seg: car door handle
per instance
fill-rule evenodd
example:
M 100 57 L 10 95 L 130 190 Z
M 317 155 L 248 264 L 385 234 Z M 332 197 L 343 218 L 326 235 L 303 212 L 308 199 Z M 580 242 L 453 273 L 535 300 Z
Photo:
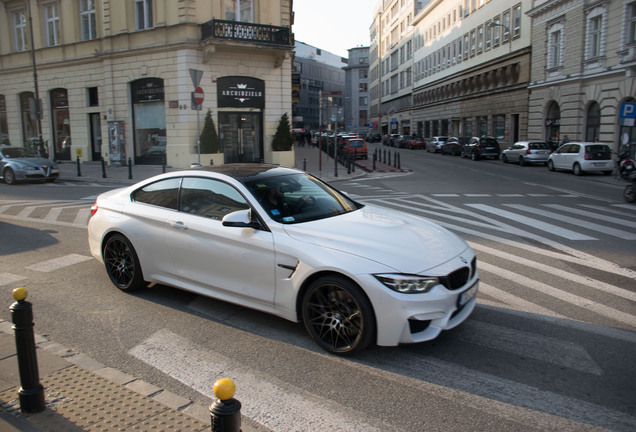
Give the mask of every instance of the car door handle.
M 186 224 L 185 226 L 185 223 L 181 221 L 170 221 L 170 226 L 173 228 L 180 230 L 187 230 L 188 228 Z

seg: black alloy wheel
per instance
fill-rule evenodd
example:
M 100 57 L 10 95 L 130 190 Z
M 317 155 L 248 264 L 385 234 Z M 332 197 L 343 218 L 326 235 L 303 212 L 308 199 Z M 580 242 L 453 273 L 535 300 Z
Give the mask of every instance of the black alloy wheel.
M 107 273 L 115 286 L 123 291 L 135 291 L 145 287 L 141 267 L 137 255 L 130 241 L 124 235 L 116 234 L 108 238 L 103 247 L 103 257 Z
M 634 203 L 636 200 L 636 189 L 635 189 L 633 184 L 632 184 L 625 186 L 623 193 L 624 200 L 629 203 Z
M 327 352 L 338 355 L 350 355 L 360 351 L 370 344 L 374 340 L 376 333 L 376 325 L 373 310 L 369 301 L 357 285 L 346 279 L 338 276 L 325 276 L 314 281 L 308 289 L 303 298 L 302 305 L 302 316 L 305 327 L 317 344 Z

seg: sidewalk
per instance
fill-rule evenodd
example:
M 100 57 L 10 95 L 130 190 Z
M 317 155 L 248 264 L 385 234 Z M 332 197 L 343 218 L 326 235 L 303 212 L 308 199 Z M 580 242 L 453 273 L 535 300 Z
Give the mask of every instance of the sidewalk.
M 131 167 L 106 165 L 103 170 L 100 162 L 88 162 L 80 163 L 79 170 L 76 161 L 63 161 L 58 164 L 60 171 L 59 181 L 72 181 L 89 183 L 112 184 L 116 187 L 133 184 L 145 179 L 163 173 L 163 167 L 159 165 L 135 165 Z M 355 164 L 355 171 L 348 172 L 348 169 L 341 164 L 337 164 L 337 176 L 333 158 L 319 152 L 318 148 L 306 146 L 302 147 L 295 146 L 295 167 L 301 170 L 305 170 L 309 173 L 327 182 L 331 182 L 356 178 L 374 172 L 378 173 L 395 172 L 408 172 L 408 169 L 401 169 L 389 164 L 376 161 L 375 171 L 373 167 L 372 153 L 367 160 L 357 160 Z M 166 165 L 165 172 L 177 171 L 179 169 Z
M 35 336 L 40 383 L 44 386 L 46 409 L 41 413 L 29 414 L 20 412 L 19 399 L 20 381 L 14 334 L 11 321 L 0 320 L 0 432 L 54 432 L 154 430 L 159 431 L 211 431 L 211 421 L 208 406 L 196 404 L 186 399 L 103 364 L 83 354 L 68 349 L 40 335 Z M 80 164 L 78 172 L 77 162 L 60 162 L 60 182 L 69 181 L 99 184 L 111 184 L 116 187 L 132 184 L 163 172 L 163 166 L 143 165 L 128 167 L 105 166 L 106 178 L 100 162 L 89 162 Z M 366 175 L 373 170 L 373 159 L 356 161 L 355 171 L 351 171 L 339 164 L 335 170 L 333 159 L 313 147 L 295 147 L 296 168 L 306 171 L 328 182 L 357 178 Z M 241 428 L 243 432 L 266 432 L 270 430 L 243 415 Z M 406 172 L 386 164 L 376 162 L 376 172 Z M 237 383 L 237 399 L 240 399 L 240 383 Z M 165 172 L 176 171 L 171 167 L 165 167 Z

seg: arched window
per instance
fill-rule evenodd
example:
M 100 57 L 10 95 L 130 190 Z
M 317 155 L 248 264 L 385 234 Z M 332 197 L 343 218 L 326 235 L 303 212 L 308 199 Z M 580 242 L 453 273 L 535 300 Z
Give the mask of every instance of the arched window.
M 600 127 L 601 111 L 599 104 L 594 101 L 588 108 L 586 124 L 586 129 L 585 140 L 589 142 L 594 142 L 599 140 Z

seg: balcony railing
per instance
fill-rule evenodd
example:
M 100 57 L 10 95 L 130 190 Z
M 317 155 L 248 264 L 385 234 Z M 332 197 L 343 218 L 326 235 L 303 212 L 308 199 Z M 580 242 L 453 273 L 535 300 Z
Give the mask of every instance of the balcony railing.
M 221 20 L 214 19 L 201 25 L 202 41 L 219 39 L 248 42 L 281 46 L 290 46 L 291 42 L 289 27 L 283 27 L 242 22 Z

